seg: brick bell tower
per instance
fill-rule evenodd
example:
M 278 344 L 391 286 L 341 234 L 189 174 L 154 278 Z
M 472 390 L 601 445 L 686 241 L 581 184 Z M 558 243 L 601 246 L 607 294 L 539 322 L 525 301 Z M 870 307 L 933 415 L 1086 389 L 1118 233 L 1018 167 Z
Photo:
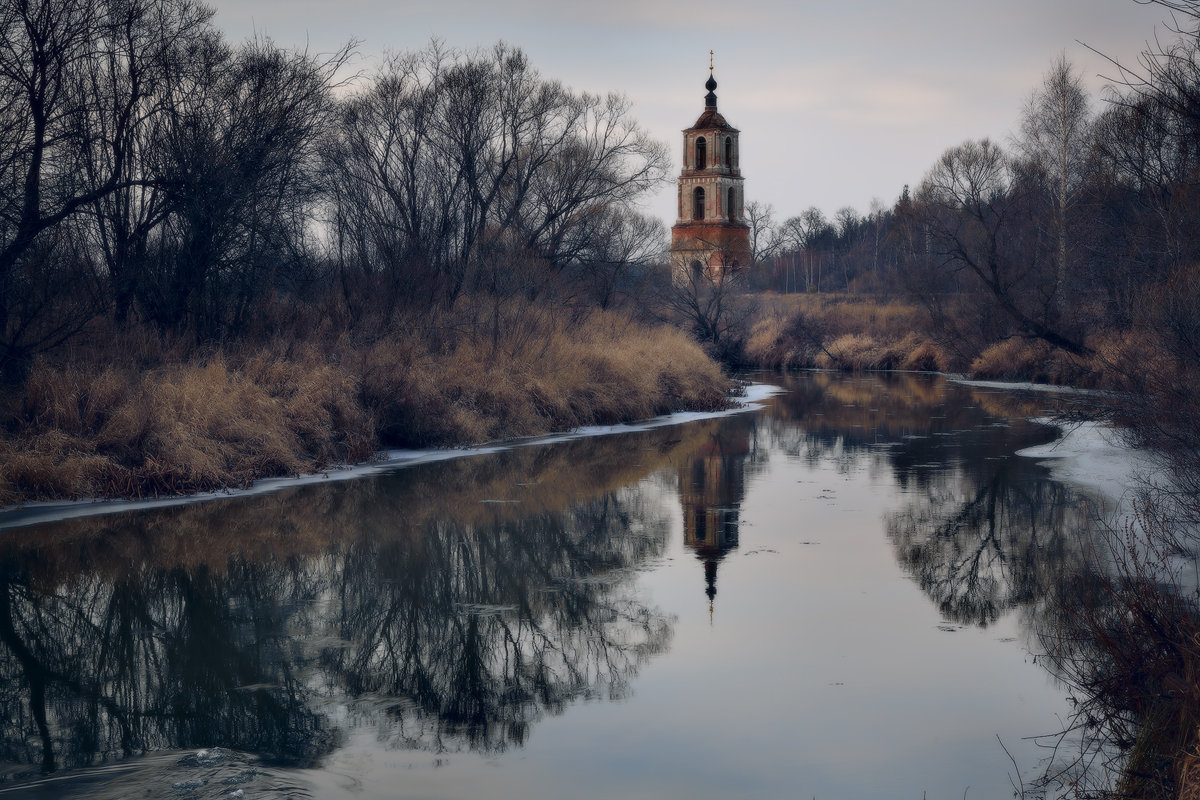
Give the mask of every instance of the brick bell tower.
M 728 123 L 718 111 L 710 50 L 710 75 L 705 85 L 707 92 L 704 111 L 690 128 L 683 130 L 684 146 L 682 171 L 678 179 L 678 219 L 672 230 L 671 259 L 673 280 L 677 283 L 686 283 L 702 275 L 716 282 L 750 266 L 749 227 L 744 220 L 744 182 L 739 165 L 739 131 Z

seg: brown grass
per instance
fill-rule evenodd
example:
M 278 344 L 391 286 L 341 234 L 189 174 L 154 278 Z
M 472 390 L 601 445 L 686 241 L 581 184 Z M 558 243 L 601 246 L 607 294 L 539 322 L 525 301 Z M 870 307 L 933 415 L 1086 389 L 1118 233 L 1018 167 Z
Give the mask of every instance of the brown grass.
M 399 480 L 382 487 L 379 480 L 318 482 L 265 495 L 249 495 L 226 500 L 70 519 L 7 532 L 0 540 L 0 556 L 39 551 L 31 570 L 34 580 L 44 587 L 54 587 L 83 574 L 125 575 L 132 560 L 166 569 L 180 566 L 223 574 L 232 555 L 256 561 L 283 560 L 319 553 L 340 542 L 368 536 L 375 544 L 421 535 L 421 529 L 433 519 L 476 527 L 541 514 L 556 514 L 585 499 L 601 496 L 663 469 L 680 470 L 697 451 L 711 443 L 717 420 L 695 426 L 655 428 L 621 437 L 591 437 L 567 442 L 550 450 L 517 447 L 482 458 L 449 459 L 428 466 L 441 490 L 432 494 L 419 483 Z M 339 523 L 344 509 L 352 508 L 360 524 L 351 527 Z
M 902 370 L 962 373 L 977 379 L 1027 381 L 1088 388 L 1119 388 L 1124 374 L 1162 362 L 1161 349 L 1154 346 L 1154 337 L 1142 332 L 1098 329 L 1086 342 L 1095 354 L 1078 358 L 1037 339 L 1014 337 L 995 342 L 974 353 L 962 342 L 942 343 L 930 332 L 933 327 L 925 311 L 916 305 L 891 299 L 878 300 L 869 295 L 776 295 L 768 293 L 756 297 L 757 309 L 751 320 L 745 346 L 746 359 L 756 367 L 768 369 L 811 368 L 845 370 Z
M 990 380 L 1021 380 L 1060 385 L 1080 385 L 1091 371 L 1089 363 L 1085 360 L 1074 357 L 1042 341 L 1015 338 L 1005 340 L 992 345 L 982 352 L 970 365 L 969 372 L 974 378 Z
M 153 496 L 241 486 L 260 478 L 320 471 L 332 465 L 364 461 L 382 446 L 449 446 L 650 417 L 675 410 L 724 408 L 730 383 L 702 350 L 676 329 L 641 326 L 616 313 L 549 314 L 516 302 L 494 313 L 498 335 L 405 333 L 354 343 L 346 334 L 333 339 L 276 339 L 257 347 L 232 348 L 178 359 L 181 347 L 138 333 L 129 348 L 113 347 L 110 356 L 38 364 L 18 396 L 9 397 L 0 448 L 0 505 L 38 499 Z M 467 308 L 461 318 L 472 319 L 479 309 Z
M 386 444 L 429 446 L 479 442 L 588 425 L 642 419 L 680 409 L 709 410 L 725 407 L 729 385 L 717 365 L 680 331 L 667 327 L 645 327 L 611 312 L 595 312 L 578 319 L 538 318 L 523 321 L 523 329 L 498 342 L 488 338 L 464 338 L 438 356 L 418 347 L 397 348 L 390 343 L 378 343 L 363 353 L 363 393 L 366 406 L 377 416 Z
M 956 366 L 944 349 L 922 332 L 926 327 L 923 312 L 916 306 L 892 300 L 878 301 L 869 296 L 837 295 L 797 295 L 781 296 L 768 294 L 760 297 L 758 311 L 751 324 L 746 344 L 746 357 L 756 366 L 772 369 L 803 368 L 950 371 Z

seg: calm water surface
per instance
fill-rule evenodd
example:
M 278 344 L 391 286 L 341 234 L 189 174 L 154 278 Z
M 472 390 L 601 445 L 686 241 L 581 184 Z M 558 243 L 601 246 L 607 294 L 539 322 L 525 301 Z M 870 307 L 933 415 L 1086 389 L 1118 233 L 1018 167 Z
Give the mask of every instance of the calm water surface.
M 1029 738 L 1059 730 L 1069 711 L 1064 690 L 1036 661 L 1043 591 L 1077 567 L 1088 548 L 1088 504 L 1015 450 L 1055 438 L 1052 430 L 1024 420 L 1039 410 L 1000 391 L 965 388 L 928 376 L 807 374 L 779 380 L 786 390 L 756 412 L 632 433 L 513 449 L 403 469 L 378 476 L 179 507 L 96 517 L 0 532 L 0 797 L 347 798 L 1000 798 L 1048 767 L 1046 741 Z

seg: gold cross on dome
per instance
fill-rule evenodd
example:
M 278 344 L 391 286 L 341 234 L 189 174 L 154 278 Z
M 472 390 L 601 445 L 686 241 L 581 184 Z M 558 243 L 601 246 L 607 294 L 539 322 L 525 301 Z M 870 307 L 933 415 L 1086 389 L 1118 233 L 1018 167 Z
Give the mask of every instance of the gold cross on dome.
M 713 52 L 714 51 L 710 50 L 710 75 L 713 71 Z

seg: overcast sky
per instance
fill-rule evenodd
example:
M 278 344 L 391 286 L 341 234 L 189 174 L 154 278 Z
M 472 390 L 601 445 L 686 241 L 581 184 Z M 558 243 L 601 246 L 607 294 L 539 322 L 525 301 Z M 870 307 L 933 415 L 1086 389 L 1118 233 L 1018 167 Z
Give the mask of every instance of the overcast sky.
M 815 205 L 830 215 L 844 205 L 865 213 L 874 197 L 890 205 L 907 183 L 914 186 L 942 151 L 968 138 L 992 137 L 1005 143 L 1016 128 L 1021 107 L 1054 58 L 1062 52 L 1079 67 L 1098 107 L 1106 81 L 1116 70 L 1085 46 L 1130 63 L 1163 28 L 1164 9 L 1125 0 L 862 0 L 855 3 L 803 0 L 610 0 L 577 3 L 565 0 L 208 0 L 217 10 L 215 22 L 235 41 L 257 32 L 283 44 L 329 52 L 351 38 L 360 40 L 358 67 L 369 70 L 384 50 L 418 50 L 436 36 L 452 47 L 468 49 L 502 40 L 525 49 L 536 69 L 578 90 L 623 92 L 633 100 L 636 119 L 668 145 L 679 170 L 680 134 L 702 111 L 709 50 L 714 49 L 720 111 L 739 129 L 747 198 L 772 204 L 780 220 Z M 674 185 L 649 200 L 647 210 L 674 224 Z

